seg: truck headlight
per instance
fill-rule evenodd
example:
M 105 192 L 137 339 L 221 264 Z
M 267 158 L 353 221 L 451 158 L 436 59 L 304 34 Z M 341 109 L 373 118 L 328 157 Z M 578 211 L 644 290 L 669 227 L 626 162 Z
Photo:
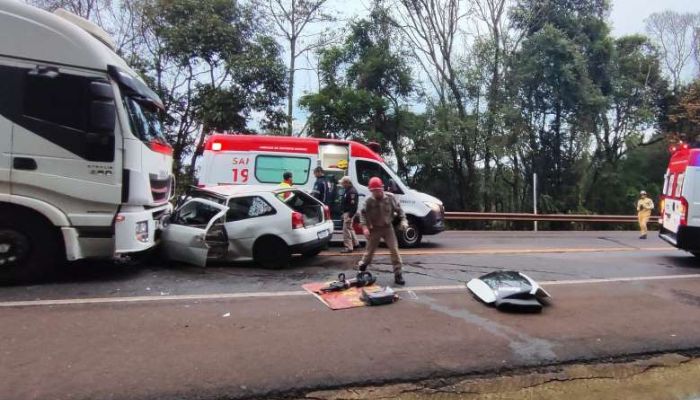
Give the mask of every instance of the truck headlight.
M 442 207 L 440 204 L 433 202 L 424 202 L 425 205 L 433 211 L 438 214 L 441 214 L 442 212 Z
M 145 243 L 149 241 L 149 230 L 148 221 L 141 221 L 136 223 L 135 227 L 135 231 L 136 239 L 141 242 Z

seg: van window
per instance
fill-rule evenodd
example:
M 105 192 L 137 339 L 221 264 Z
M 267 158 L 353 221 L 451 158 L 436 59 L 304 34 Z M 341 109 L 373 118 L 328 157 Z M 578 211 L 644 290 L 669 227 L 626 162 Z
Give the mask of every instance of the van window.
M 684 173 L 678 174 L 676 181 L 676 186 L 674 196 L 677 197 L 681 196 L 684 179 L 684 174 L 682 174 Z
M 291 171 L 293 175 L 293 183 L 297 185 L 303 185 L 307 183 L 309 176 L 311 162 L 310 158 L 302 157 L 276 156 L 266 155 L 260 155 L 256 157 L 255 172 L 256 179 L 261 183 L 280 183 L 283 179 L 283 175 L 285 171 Z
M 391 175 L 386 170 L 381 164 L 369 161 L 357 160 L 355 165 L 356 167 L 356 171 L 359 184 L 366 187 L 369 183 L 369 180 L 373 177 L 379 177 L 388 189 L 391 182 L 395 183 L 392 191 L 397 194 L 403 194 Z
M 23 112 L 25 116 L 58 125 L 82 131 L 87 131 L 90 106 L 90 96 L 89 87 L 91 79 L 73 75 L 61 74 L 55 77 L 40 76 L 31 74 L 26 74 L 25 94 Z
M 273 215 L 277 213 L 275 210 L 270 204 L 260 197 L 256 196 L 250 197 L 242 197 L 230 199 L 228 205 L 229 209 L 226 216 L 226 221 L 238 221 L 251 218 Z
M 677 173 L 676 175 L 675 173 L 670 176 L 668 192 L 669 192 L 669 195 L 673 196 L 675 192 Z

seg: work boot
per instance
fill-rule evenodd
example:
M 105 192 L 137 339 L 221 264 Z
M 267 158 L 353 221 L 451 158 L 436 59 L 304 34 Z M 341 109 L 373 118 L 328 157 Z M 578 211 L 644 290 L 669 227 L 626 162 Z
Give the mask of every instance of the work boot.
M 367 264 L 366 264 L 361 261 L 359 263 L 358 261 L 357 267 L 360 272 L 365 272 L 367 269 Z
M 403 278 L 401 273 L 397 273 L 396 275 L 395 273 L 395 283 L 398 285 L 405 285 L 405 281 Z

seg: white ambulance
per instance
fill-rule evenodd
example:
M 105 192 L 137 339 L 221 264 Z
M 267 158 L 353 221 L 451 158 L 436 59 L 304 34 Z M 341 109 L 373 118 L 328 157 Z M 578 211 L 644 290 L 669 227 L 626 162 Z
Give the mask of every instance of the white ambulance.
M 317 165 L 323 168 L 327 178 L 337 183 L 344 174 L 350 176 L 360 196 L 360 204 L 370 193 L 367 186 L 370 178 L 376 176 L 381 178 L 389 191 L 396 195 L 408 217 L 410 228 L 403 232 L 396 231 L 401 247 L 415 247 L 419 245 L 423 235 L 437 234 L 444 230 L 444 208 L 442 202 L 433 196 L 410 189 L 386 164 L 380 155 L 378 145 L 365 145 L 358 142 L 326 139 L 277 136 L 214 134 L 207 139 L 198 181 L 199 187 L 227 184 L 258 184 L 278 186 L 285 171 L 292 171 L 294 185 L 311 192 L 315 179 L 312 171 Z M 340 229 L 340 200 L 343 188 L 336 184 L 331 209 L 336 229 Z
M 700 148 L 691 148 L 686 144 L 682 143 L 671 148 L 672 154 L 665 178 L 660 204 L 661 215 L 660 220 L 660 237 L 677 248 L 690 252 L 696 256 L 700 256 Z

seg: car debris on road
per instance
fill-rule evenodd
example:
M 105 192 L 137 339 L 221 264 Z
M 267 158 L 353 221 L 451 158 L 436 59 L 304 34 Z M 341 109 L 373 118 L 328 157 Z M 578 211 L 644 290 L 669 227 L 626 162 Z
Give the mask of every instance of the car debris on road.
M 535 281 L 526 275 L 516 271 L 496 271 L 471 280 L 467 284 L 467 288 L 480 300 L 489 305 L 494 305 L 499 311 L 532 312 L 541 312 L 543 305 L 548 305 L 548 299 L 552 297 Z

